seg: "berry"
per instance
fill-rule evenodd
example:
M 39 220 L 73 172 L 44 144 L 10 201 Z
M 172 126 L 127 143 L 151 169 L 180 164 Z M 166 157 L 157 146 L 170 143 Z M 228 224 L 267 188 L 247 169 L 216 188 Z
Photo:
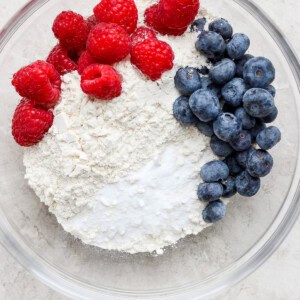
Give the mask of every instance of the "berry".
M 211 122 L 206 123 L 208 122 L 197 121 L 199 122 L 196 125 L 196 126 L 201 133 L 208 137 L 212 137 L 214 133 L 213 132 L 213 123 Z
M 249 157 L 255 149 L 254 147 L 250 147 L 250 148 L 244 151 L 239 152 L 238 151 L 235 155 L 236 160 L 238 163 L 242 168 L 246 168 L 247 166 L 247 162 Z
M 92 15 L 86 19 L 87 25 L 88 23 L 89 30 L 92 30 L 95 26 L 99 24 L 99 22 L 96 17 L 95 15 Z
M 222 95 L 225 101 L 225 102 L 234 107 L 239 107 L 242 103 L 243 96 L 247 90 L 247 87 L 243 79 L 239 78 L 235 78 L 228 82 L 222 89 Z
M 13 77 L 12 84 L 16 89 L 17 92 L 23 97 L 25 97 L 34 101 L 39 105 L 45 108 L 53 108 L 58 101 L 60 96 L 61 86 L 61 79 L 59 74 L 55 69 L 53 65 L 43 61 L 36 61 L 28 66 L 24 67 L 17 72 Z
M 201 183 L 198 187 L 197 195 L 198 195 L 199 200 L 206 202 L 218 200 L 222 195 L 223 193 L 223 188 L 222 184 L 218 183 Z
M 226 165 L 228 166 L 229 172 L 230 175 L 235 176 L 242 172 L 243 170 L 241 166 L 238 163 L 234 155 L 230 155 L 223 160 Z
M 243 57 L 238 60 L 235 61 L 236 65 L 236 76 L 242 78 L 243 78 L 243 74 L 244 66 L 248 60 L 249 60 L 254 57 L 252 56 L 254 55 L 247 54 L 246 53 Z
M 212 92 L 219 98 L 221 97 L 221 87 L 213 83 L 211 79 L 208 77 L 201 77 L 202 90 L 203 89 L 208 90 Z
M 130 40 L 129 36 L 123 28 L 115 24 L 100 23 L 95 27 L 91 31 L 87 41 L 87 49 L 90 55 L 96 60 L 100 63 L 107 64 L 112 64 L 118 62 L 122 60 L 129 54 L 130 50 Z
M 247 163 L 247 170 L 251 176 L 256 177 L 263 177 L 269 174 L 270 173 L 273 166 L 273 159 L 272 157 L 267 151 L 263 150 L 254 150 L 249 156 Z
M 236 188 L 238 193 L 243 196 L 247 197 L 251 197 L 255 195 L 259 191 L 260 187 L 260 178 L 256 178 L 251 176 L 247 171 L 243 171 L 236 179 Z
M 262 118 L 268 116 L 274 109 L 274 99 L 271 94 L 267 91 L 263 89 L 259 88 L 252 88 L 245 93 L 243 97 L 243 104 L 244 108 L 249 115 L 253 117 L 260 118 Z
M 122 27 L 128 34 L 132 34 L 135 30 L 137 26 L 138 12 L 134 0 L 102 0 L 94 9 L 94 13 L 99 22 L 110 23 L 114 23 Z
M 252 143 L 255 143 L 257 135 L 263 130 L 266 128 L 266 125 L 262 122 L 258 120 L 256 120 L 256 122 L 255 126 L 251 129 L 250 130 L 251 137 L 252 139 Z
M 242 129 L 241 123 L 239 123 L 237 119 L 233 114 L 227 113 L 221 113 L 215 121 L 213 125 L 215 135 L 220 139 L 226 142 L 230 142 L 234 137 L 238 136 Z
M 225 162 L 219 160 L 215 160 L 207 163 L 201 168 L 200 175 L 204 182 L 209 182 L 207 183 L 216 182 L 227 179 L 229 175 L 229 169 Z
M 144 74 L 149 77 L 153 81 L 161 78 L 162 74 L 167 71 L 172 69 L 173 67 L 174 54 L 171 47 L 167 43 L 157 40 L 152 39 L 148 39 L 138 44 L 132 48 L 131 53 L 131 62 Z
M 157 38 L 154 31 L 153 30 L 146 27 L 138 27 L 135 32 L 131 35 L 131 47 L 134 47 L 135 45 L 148 39 L 157 39 Z
M 222 197 L 227 198 L 229 198 L 235 195 L 236 193 L 236 189 L 235 178 L 231 176 L 229 176 L 226 180 L 222 182 L 223 188 L 223 193 Z
M 15 111 L 12 122 L 12 134 L 16 142 L 21 146 L 29 147 L 36 144 L 41 141 L 45 134 L 49 129 L 52 125 L 54 116 L 51 111 L 46 111 L 40 108 L 35 107 L 34 101 L 23 98 L 20 102 Z
M 56 38 L 60 41 L 60 44 L 64 47 L 69 50 L 73 50 L 80 51 L 85 48 L 86 43 L 90 29 L 88 24 L 81 15 L 78 14 L 71 11 L 64 11 L 58 15 L 55 20 L 52 29 Z
M 193 93 L 189 99 L 189 103 L 190 107 L 193 112 L 201 121 L 206 122 L 214 120 L 218 115 L 220 112 L 220 105 L 219 100 L 214 93 L 211 92 L 207 90 L 200 89 Z
M 219 221 L 225 217 L 226 209 L 225 203 L 220 200 L 216 200 L 218 201 L 213 201 L 209 203 L 207 207 L 203 210 L 202 215 L 204 221 L 208 223 L 215 223 Z
M 77 70 L 77 65 L 70 57 L 67 50 L 62 46 L 58 44 L 58 45 L 53 48 L 48 57 L 47 60 L 48 63 L 52 64 L 60 75 L 63 75 L 70 72 Z
M 229 155 L 233 152 L 233 150 L 229 143 L 225 142 L 221 140 L 215 136 L 212 136 L 210 143 L 210 146 L 214 154 L 220 157 L 225 157 Z
M 110 100 L 121 95 L 122 90 L 121 77 L 114 68 L 108 65 L 94 64 L 89 66 L 83 71 L 81 79 L 81 87 L 84 93 L 102 100 Z
M 228 43 L 226 48 L 228 56 L 232 59 L 241 59 L 244 55 L 248 49 L 250 45 L 250 40 L 248 36 L 244 34 L 240 33 L 235 33 L 232 38 Z
M 95 64 L 98 62 L 87 52 L 89 51 L 84 51 L 81 55 L 78 61 L 78 73 L 81 75 L 85 69 L 87 67 L 93 64 Z
M 274 98 L 276 95 L 276 89 L 273 85 L 269 85 L 269 86 L 265 88 Z
M 173 114 L 176 120 L 182 124 L 183 125 L 193 125 L 197 124 L 198 120 L 198 119 L 193 113 L 189 106 L 189 98 L 184 96 L 180 96 L 174 103 L 173 106 Z
M 256 119 L 252 117 L 247 113 L 243 107 L 241 107 L 237 109 L 236 110 L 234 113 L 238 121 L 242 124 L 242 128 L 246 130 L 248 130 L 254 127 L 256 123 Z
M 177 71 L 174 79 L 175 85 L 175 86 L 180 93 L 184 95 L 190 95 L 202 87 L 201 79 L 199 74 L 195 68 L 187 67 L 183 68 L 181 68 Z
M 225 41 L 221 35 L 215 32 L 209 31 L 210 32 L 204 31 L 202 31 L 198 37 L 197 42 L 196 40 L 195 46 L 198 51 L 203 53 L 203 54 L 209 58 L 216 58 L 220 57 L 224 54 L 226 47 Z
M 275 78 L 275 69 L 272 63 L 269 59 L 262 57 L 257 57 L 249 60 L 247 62 L 244 66 L 243 75 L 243 77 L 246 83 L 247 84 L 252 87 L 262 88 L 266 88 L 267 87 L 272 83 Z
M 278 111 L 277 107 L 274 107 L 274 108 L 270 114 L 265 117 L 261 118 L 261 121 L 265 123 L 272 123 L 276 119 L 278 115 Z
M 232 60 L 228 59 L 224 59 L 214 65 L 211 69 L 209 75 L 213 82 L 220 85 L 223 85 L 231 80 L 234 76 L 236 72 L 236 68 L 235 64 Z
M 263 130 L 257 135 L 256 140 L 256 141 L 260 148 L 264 150 L 268 150 L 272 148 L 278 143 L 280 142 L 281 138 L 281 134 L 280 130 L 276 127 L 275 126 L 271 126 Z
M 190 27 L 192 32 L 197 31 L 195 32 L 199 32 L 203 31 L 206 24 L 207 20 L 204 16 L 203 18 L 196 19 L 191 25 Z
M 213 21 L 209 24 L 209 30 L 212 31 L 219 33 L 222 37 L 226 40 L 231 38 L 233 33 L 233 29 L 231 25 L 230 25 L 228 21 L 222 18 L 220 18 Z
M 236 151 L 243 151 L 248 149 L 249 148 L 250 148 L 252 142 L 251 135 L 248 131 L 242 130 L 238 135 L 233 138 L 230 142 L 231 147 Z

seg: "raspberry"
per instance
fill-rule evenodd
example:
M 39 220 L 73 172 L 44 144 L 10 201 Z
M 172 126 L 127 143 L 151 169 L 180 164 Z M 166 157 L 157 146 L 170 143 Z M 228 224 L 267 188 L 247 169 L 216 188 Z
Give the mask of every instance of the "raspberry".
M 117 24 L 126 30 L 128 34 L 133 33 L 137 26 L 138 12 L 135 4 L 133 0 L 102 0 L 94 9 L 94 13 L 97 19 L 101 22 L 109 23 L 113 23 Z
M 159 79 L 165 71 L 172 69 L 173 66 L 174 54 L 171 48 L 167 43 L 157 40 L 152 39 L 148 39 L 138 44 L 132 48 L 131 55 L 131 62 L 139 69 L 153 81 Z
M 83 52 L 78 61 L 78 73 L 81 75 L 85 69 L 87 67 L 93 64 L 95 64 L 98 62 L 87 52 L 89 51 L 84 51 L 86 52 Z
M 53 65 L 43 61 L 37 61 L 21 69 L 13 76 L 12 84 L 16 89 L 17 92 L 23 97 L 25 97 L 34 101 L 39 105 L 45 108 L 53 108 L 58 101 L 60 96 L 61 86 L 61 79 L 59 74 L 55 69 Z
M 87 49 L 91 56 L 99 62 L 106 64 L 111 64 L 122 60 L 129 54 L 130 50 L 130 40 L 129 36 L 123 28 L 115 24 L 100 23 L 92 30 L 89 36 L 87 43 Z
M 12 134 L 15 140 L 19 145 L 28 147 L 38 143 L 44 136 L 44 135 L 49 129 L 52 125 L 54 116 L 52 112 L 35 107 L 34 101 L 23 98 L 20 102 L 15 111 L 12 122 Z
M 89 27 L 87 23 L 82 16 L 78 14 L 71 11 L 64 11 L 56 17 L 52 29 L 56 38 L 61 42 L 59 43 L 69 50 L 71 49 L 79 51 L 85 48 L 86 41 L 88 37 L 89 31 Z
M 132 47 L 141 42 L 142 42 L 147 39 L 157 39 L 155 34 L 154 31 L 146 27 L 139 27 L 131 36 L 131 47 Z
M 95 26 L 99 24 L 99 22 L 96 17 L 97 16 L 93 15 L 89 17 L 86 19 L 87 25 L 88 23 L 89 30 L 93 29 Z
M 52 64 L 60 75 L 63 75 L 70 72 L 77 70 L 77 64 L 70 58 L 70 54 L 68 52 L 64 47 L 59 44 L 55 46 L 48 56 L 47 61 L 48 63 Z
M 110 100 L 121 95 L 122 90 L 121 77 L 115 69 L 108 65 L 94 64 L 89 66 L 83 71 L 81 79 L 81 87 L 84 93 L 102 100 Z

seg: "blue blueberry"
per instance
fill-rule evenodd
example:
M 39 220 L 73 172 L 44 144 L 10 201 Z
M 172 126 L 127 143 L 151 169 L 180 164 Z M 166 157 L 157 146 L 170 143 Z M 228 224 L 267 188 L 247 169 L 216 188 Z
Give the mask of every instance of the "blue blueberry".
M 247 170 L 251 176 L 256 177 L 263 177 L 269 174 L 270 173 L 273 166 L 273 159 L 272 157 L 267 151 L 258 149 L 252 152 L 249 156 L 247 163 Z
M 222 56 L 225 51 L 226 47 L 225 41 L 221 35 L 215 32 L 209 31 L 210 32 L 204 31 L 202 31 L 198 37 L 195 46 L 198 51 L 201 52 L 209 58 L 214 58 Z
M 271 94 L 267 91 L 263 89 L 259 88 L 252 88 L 245 93 L 243 99 L 243 105 L 246 111 L 250 116 L 258 118 L 262 118 L 267 116 L 273 111 L 275 106 L 274 103 L 274 99 Z
M 228 82 L 222 89 L 222 95 L 225 102 L 234 107 L 239 107 L 242 103 L 243 97 L 246 91 L 247 91 L 247 87 L 243 79 L 239 78 L 235 78 Z
M 265 88 L 269 86 L 273 81 L 275 78 L 275 69 L 272 63 L 269 59 L 262 57 L 256 57 L 251 59 L 245 64 L 243 72 L 243 77 L 246 83 L 247 84 L 252 87 Z
M 175 86 L 179 92 L 183 95 L 190 95 L 197 90 L 201 88 L 202 85 L 200 76 L 198 72 L 195 68 L 187 67 L 183 68 L 180 68 L 177 72 L 174 79 L 175 85 Z
M 260 187 L 260 178 L 252 177 L 247 171 L 243 171 L 236 179 L 236 188 L 238 193 L 243 196 L 247 197 L 251 197 L 255 195 L 259 191 Z
M 193 112 L 200 120 L 204 122 L 208 122 L 213 120 L 217 117 L 221 110 L 219 100 L 217 96 L 213 93 L 207 90 L 201 89 L 193 93 L 189 99 L 189 103 L 190 107 Z
M 237 59 L 237 60 L 242 58 L 248 49 L 250 45 L 250 40 L 248 36 L 244 34 L 240 33 L 237 33 L 233 35 L 231 40 L 227 43 L 227 52 L 228 56 L 232 59 Z
M 205 202 L 218 200 L 222 195 L 223 193 L 223 188 L 222 184 L 218 183 L 201 183 L 198 187 L 197 195 L 198 195 L 199 200 L 203 201 Z
M 222 140 L 226 142 L 229 142 L 241 132 L 242 128 L 241 124 L 233 114 L 227 113 L 221 113 L 217 118 L 213 124 L 214 132 L 217 137 Z
M 173 105 L 173 114 L 177 121 L 181 123 L 183 125 L 195 125 L 198 121 L 198 119 L 193 113 L 189 106 L 189 98 L 184 96 L 180 96 L 180 97 L 176 99 Z
M 226 20 L 222 18 L 212 21 L 209 25 L 209 30 L 212 31 L 219 33 L 222 37 L 226 40 L 232 37 L 233 32 L 233 28 L 232 27 L 227 20 Z
M 212 92 L 219 98 L 221 97 L 221 87 L 213 83 L 210 77 L 201 77 L 202 89 L 208 90 Z
M 223 85 L 233 79 L 236 72 L 236 68 L 235 64 L 232 60 L 225 58 L 220 61 L 213 66 L 210 70 L 210 71 L 209 75 L 213 82 L 219 85 Z
M 212 136 L 210 143 L 210 146 L 214 154 L 220 157 L 225 157 L 229 155 L 233 152 L 233 150 L 229 143 L 225 142 L 221 140 L 217 137 L 216 136 Z
M 236 193 L 236 187 L 235 178 L 233 176 L 229 176 L 226 180 L 222 182 L 223 188 L 223 193 L 222 197 L 225 198 L 229 198 L 235 195 Z
M 278 128 L 274 126 L 270 126 L 259 133 L 256 138 L 256 141 L 260 148 L 264 150 L 268 150 L 272 148 L 278 143 L 280 142 L 281 138 L 281 132 Z
M 207 183 L 213 182 L 217 182 L 223 180 L 225 180 L 229 175 L 229 171 L 228 166 L 222 161 L 217 160 L 206 163 L 201 169 L 200 174 L 200 175 L 204 182 L 209 182 Z
M 235 136 L 230 142 L 231 147 L 236 151 L 244 151 L 250 148 L 250 147 L 252 143 L 251 134 L 247 131 L 244 130 L 240 132 L 239 135 Z
M 207 20 L 204 16 L 203 18 L 196 19 L 191 25 L 191 31 L 194 32 L 194 31 L 199 32 L 203 31 L 206 24 Z
M 207 207 L 203 210 L 202 214 L 203 220 L 207 223 L 215 223 L 221 220 L 225 217 L 226 211 L 226 207 L 224 203 L 220 200 L 216 200 L 209 203 Z
M 212 137 L 214 133 L 213 130 L 213 123 L 211 122 L 206 122 L 198 121 L 198 124 L 197 122 L 196 126 L 201 133 L 208 137 Z
M 242 78 L 243 78 L 243 74 L 244 66 L 248 60 L 249 60 L 255 56 L 249 54 L 245 54 L 242 58 L 236 61 L 236 76 Z
M 266 125 L 262 122 L 260 120 L 256 120 L 256 122 L 255 126 L 251 129 L 250 130 L 251 137 L 252 139 L 252 143 L 255 143 L 256 142 L 256 138 L 259 133 L 266 128 Z
M 234 176 L 242 172 L 243 170 L 241 166 L 238 163 L 234 155 L 230 155 L 223 160 L 226 164 L 228 166 L 229 172 L 230 175 Z
M 265 88 L 273 97 L 273 99 L 276 95 L 276 89 L 273 85 L 269 85 L 269 86 Z
M 236 152 L 235 156 L 236 160 L 238 163 L 242 168 L 246 168 L 247 166 L 247 162 L 249 157 L 255 149 L 254 147 L 250 147 L 250 148 L 244 151 L 238 152 Z
M 278 111 L 277 107 L 274 107 L 274 108 L 270 114 L 263 118 L 261 118 L 261 121 L 265 123 L 270 123 L 274 122 L 278 115 Z
M 243 107 L 239 107 L 241 108 L 236 109 L 235 113 L 234 113 L 238 121 L 242 124 L 242 128 L 246 130 L 248 130 L 254 127 L 256 123 L 256 119 L 252 117 L 247 113 Z

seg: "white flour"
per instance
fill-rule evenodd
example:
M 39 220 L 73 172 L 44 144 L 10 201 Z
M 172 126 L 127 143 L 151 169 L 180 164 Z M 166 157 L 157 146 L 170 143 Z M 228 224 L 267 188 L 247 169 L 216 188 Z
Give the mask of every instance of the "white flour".
M 186 65 L 198 67 L 205 64 L 205 58 L 201 57 L 194 47 L 197 33 L 187 33 L 181 37 L 159 37 L 171 45 L 175 54 L 175 64 L 173 69 L 163 75 L 162 79 L 155 82 L 148 80 L 130 64 L 129 60 L 121 62 L 115 66 L 123 78 L 123 91 L 121 96 L 109 102 L 101 101 L 92 102 L 81 90 L 79 75 L 75 72 L 64 76 L 61 101 L 54 111 L 55 121 L 49 132 L 38 145 L 25 150 L 24 163 L 29 184 L 66 230 L 86 243 L 106 249 L 125 251 L 131 253 L 160 251 L 165 246 L 173 244 L 188 234 L 197 234 L 207 226 L 200 217 L 204 206 L 197 198 L 196 190 L 200 180 L 198 173 L 202 165 L 213 157 L 207 146 L 207 140 L 194 128 L 184 128 L 177 123 L 172 114 L 172 105 L 178 94 L 174 87 L 173 79 L 177 69 Z M 139 14 L 154 1 L 138 1 Z

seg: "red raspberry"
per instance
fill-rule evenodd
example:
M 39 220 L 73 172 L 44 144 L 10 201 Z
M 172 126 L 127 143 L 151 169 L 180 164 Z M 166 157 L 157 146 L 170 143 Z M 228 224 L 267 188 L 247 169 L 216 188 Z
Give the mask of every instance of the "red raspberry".
M 89 30 L 93 29 L 95 26 L 99 24 L 99 22 L 96 17 L 97 16 L 93 15 L 89 17 L 86 19 L 87 25 L 88 23 Z
M 121 77 L 117 71 L 112 67 L 108 65 L 94 64 L 87 67 L 82 74 L 81 81 L 81 87 L 84 93 L 102 100 L 110 100 L 121 95 L 122 90 Z
M 61 86 L 61 79 L 59 74 L 55 69 L 53 65 L 43 61 L 37 61 L 21 69 L 13 76 L 12 84 L 16 89 L 17 92 L 23 97 L 25 97 L 34 101 L 39 105 L 45 108 L 53 108 L 58 101 L 60 96 Z
M 52 112 L 41 109 L 36 107 L 33 101 L 24 98 L 20 102 L 15 111 L 12 122 L 12 134 L 15 140 L 19 145 L 28 147 L 38 143 L 44 136 L 44 135 L 49 129 L 52 125 L 54 116 Z
M 89 27 L 87 23 L 82 16 L 78 14 L 71 11 L 64 11 L 56 17 L 52 29 L 56 37 L 65 48 L 69 50 L 71 49 L 79 51 L 85 48 L 86 41 L 88 37 L 89 31 Z
M 126 30 L 128 34 L 133 33 L 137 26 L 138 12 L 134 0 L 102 0 L 94 9 L 94 13 L 97 19 L 102 22 L 109 23 L 113 23 L 117 24 Z
M 84 51 L 86 52 L 83 52 L 78 61 L 78 73 L 81 75 L 85 69 L 86 68 L 91 65 L 94 64 L 98 63 L 97 62 L 88 52 L 89 51 Z
M 122 60 L 129 54 L 130 50 L 130 40 L 129 36 L 123 28 L 115 24 L 100 23 L 92 30 L 89 36 L 87 43 L 87 49 L 91 56 L 99 62 L 105 64 L 111 64 Z
M 77 70 L 77 64 L 71 59 L 69 54 L 68 51 L 59 44 L 55 46 L 48 56 L 47 61 L 48 63 L 52 64 L 60 75 L 63 75 L 70 72 Z
M 172 69 L 173 66 L 174 54 L 171 48 L 167 43 L 157 40 L 152 39 L 148 39 L 138 44 L 132 48 L 131 55 L 131 62 L 153 81 L 159 79 L 165 71 Z
M 141 42 L 142 42 L 147 39 L 157 39 L 156 35 L 155 35 L 154 31 L 146 27 L 139 27 L 131 36 L 131 47 L 132 47 Z

